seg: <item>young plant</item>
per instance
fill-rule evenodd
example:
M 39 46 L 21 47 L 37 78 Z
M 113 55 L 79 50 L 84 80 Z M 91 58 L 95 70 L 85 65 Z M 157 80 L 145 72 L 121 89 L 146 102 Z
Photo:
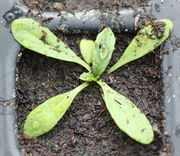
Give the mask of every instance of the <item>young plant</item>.
M 115 91 L 100 79 L 101 74 L 103 73 L 108 65 L 114 50 L 115 42 L 115 38 L 113 33 L 110 28 L 103 29 L 97 36 L 96 41 L 88 40 L 82 40 L 80 44 L 80 49 L 85 62 L 80 58 L 69 48 L 48 29 L 39 24 L 34 20 L 27 18 L 13 20 L 12 27 L 12 33 L 14 37 L 20 44 L 29 49 L 44 55 L 61 60 L 78 63 L 87 69 L 87 72 L 81 74 L 80 79 L 87 82 L 85 82 L 73 90 L 63 94 L 58 95 L 49 99 L 37 107 L 28 115 L 24 125 L 24 134 L 28 136 L 39 136 L 47 132 L 53 128 L 62 117 L 69 107 L 77 94 L 83 89 L 88 86 L 89 82 L 94 81 L 101 86 L 103 92 L 102 96 L 105 102 L 107 108 L 118 127 L 132 138 L 137 141 L 143 144 L 148 144 L 152 142 L 154 136 L 151 124 L 145 115 L 127 98 Z M 129 45 L 120 59 L 108 70 L 108 74 L 114 71 L 124 65 L 143 56 L 153 50 L 168 38 L 173 28 L 173 24 L 170 20 L 162 19 L 148 25 L 141 29 Z M 156 25 L 161 25 L 163 31 L 160 36 L 156 30 Z

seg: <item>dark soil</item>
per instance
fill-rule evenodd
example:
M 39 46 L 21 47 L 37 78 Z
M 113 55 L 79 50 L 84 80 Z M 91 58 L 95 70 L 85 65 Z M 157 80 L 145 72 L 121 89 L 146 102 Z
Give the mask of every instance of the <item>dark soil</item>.
M 93 83 L 87 88 L 82 91 L 75 99 L 70 108 L 53 130 L 44 135 L 37 138 L 28 138 L 24 136 L 22 132 L 24 120 L 30 111 L 49 98 L 64 92 L 70 91 L 82 83 L 78 78 L 79 76 L 85 69 L 79 65 L 53 59 L 31 52 L 27 50 L 23 50 L 23 54 L 19 63 L 18 64 L 17 97 L 17 115 L 19 135 L 19 146 L 24 155 L 39 156 L 124 156 L 171 156 L 171 149 L 168 140 L 167 134 L 164 130 L 164 118 L 165 116 L 163 106 L 163 89 L 160 68 L 163 50 L 162 47 L 140 59 L 126 65 L 109 75 L 104 74 L 103 78 L 105 82 L 118 92 L 124 95 L 134 102 L 148 117 L 154 128 L 155 136 L 153 143 L 149 145 L 143 145 L 134 141 L 125 134 L 116 126 L 106 108 L 101 96 L 101 92 L 99 86 Z M 116 34 L 117 39 L 115 52 L 111 61 L 111 65 L 115 63 L 132 39 L 132 36 Z M 96 37 L 89 35 L 63 36 L 63 34 L 58 33 L 62 40 L 71 48 L 79 54 L 79 43 L 81 38 L 89 38 L 93 39 Z M 97 8 L 98 1 L 87 1 L 78 1 L 78 5 L 72 5 L 68 8 L 88 7 L 90 6 Z M 136 6 L 134 5 L 139 1 L 132 0 L 133 4 L 127 1 L 115 1 L 105 0 L 108 2 L 106 7 L 109 9 L 114 2 L 121 7 L 125 4 Z M 65 2 L 72 2 L 72 0 L 68 0 Z
M 60 10 L 70 10 L 70 11 L 75 10 L 79 10 L 86 9 L 84 10 L 99 9 L 103 9 L 114 10 L 122 8 L 129 8 L 127 7 L 135 8 L 139 6 L 146 6 L 149 0 L 48 0 L 24 0 L 27 5 L 32 7 L 44 10 L 55 10 L 53 9 Z

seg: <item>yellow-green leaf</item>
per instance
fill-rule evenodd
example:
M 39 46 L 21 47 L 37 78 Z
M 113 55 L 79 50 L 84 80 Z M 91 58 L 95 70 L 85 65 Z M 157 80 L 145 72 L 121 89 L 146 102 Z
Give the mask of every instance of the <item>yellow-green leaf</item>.
M 163 19 L 155 22 L 154 25 L 149 25 L 145 26 L 142 30 L 139 31 L 137 35 L 132 41 L 127 48 L 122 56 L 115 65 L 112 66 L 108 71 L 108 73 L 110 73 L 114 71 L 120 67 L 128 63 L 141 57 L 145 55 L 156 48 L 166 40 L 169 36 L 173 28 L 173 22 L 167 19 Z M 156 29 L 163 29 L 161 30 L 156 30 L 160 32 L 157 32 L 153 31 Z
M 115 37 L 113 33 L 110 28 L 104 28 L 98 35 L 95 42 L 95 47 L 93 55 L 93 62 L 92 71 L 95 77 L 100 76 L 104 71 L 109 63 L 110 60 L 115 47 Z
M 92 40 L 82 39 L 80 42 L 80 50 L 83 57 L 85 61 L 89 64 L 93 63 L 92 62 L 92 59 L 95 46 L 95 42 Z
M 20 19 L 14 20 L 11 27 L 12 33 L 15 39 L 22 45 L 26 48 L 39 53 L 43 55 L 61 60 L 78 63 L 79 64 L 83 66 L 89 71 L 91 70 L 90 66 L 80 58 L 65 44 L 52 33 L 48 28 L 44 27 L 32 19 L 28 18 L 22 18 Z
M 83 83 L 83 84 L 79 86 L 73 90 L 68 92 L 51 98 L 46 101 L 37 107 L 28 115 L 24 125 L 24 134 L 28 136 L 34 136 L 36 137 L 41 135 L 47 132 L 53 128 L 62 117 L 70 106 L 72 102 L 75 97 L 81 90 L 87 86 L 88 86 L 88 83 Z
M 101 81 L 98 81 L 98 83 L 101 87 L 103 90 L 103 98 L 106 104 L 107 108 L 118 127 L 132 138 L 137 141 L 143 144 L 148 144 L 152 142 L 153 140 L 154 135 L 153 132 L 152 127 L 150 124 L 150 123 L 144 114 L 128 99 L 122 95 L 118 93 L 111 88 L 105 83 Z
M 81 74 L 79 78 L 79 79 L 87 82 L 96 81 L 98 81 L 96 80 L 100 77 L 93 77 L 95 76 L 91 73 L 87 73 L 85 72 Z

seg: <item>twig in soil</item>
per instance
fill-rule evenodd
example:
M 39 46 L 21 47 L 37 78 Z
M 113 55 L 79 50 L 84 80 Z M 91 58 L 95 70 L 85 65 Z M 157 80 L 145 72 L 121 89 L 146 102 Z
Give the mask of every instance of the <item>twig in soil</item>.
M 140 97 L 142 98 L 137 102 L 137 105 L 139 105 L 144 97 Z
M 98 119 L 106 110 L 106 108 L 103 109 L 99 111 L 101 112 L 98 114 Z
M 25 140 L 32 141 L 34 142 L 38 140 L 38 139 L 34 137 L 22 136 L 17 137 L 21 140 Z
M 64 156 L 73 152 L 74 152 L 78 151 L 75 149 L 71 149 L 73 150 L 70 150 L 64 153 L 63 156 Z

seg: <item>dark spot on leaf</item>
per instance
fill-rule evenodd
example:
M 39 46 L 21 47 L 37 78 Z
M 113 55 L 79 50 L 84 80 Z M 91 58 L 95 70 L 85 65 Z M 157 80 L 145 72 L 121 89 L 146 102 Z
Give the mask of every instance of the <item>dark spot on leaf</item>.
M 155 40 L 155 39 L 152 34 L 148 34 L 148 36 L 146 36 L 150 39 Z
M 60 53 L 61 52 L 58 48 L 54 47 L 56 48 L 50 48 L 53 50 Z
M 140 48 L 142 45 L 141 41 L 137 38 L 134 39 L 137 41 L 137 44 Z
M 118 100 L 114 99 L 115 101 L 116 102 L 121 105 L 122 105 Z
M 134 114 L 131 115 L 135 118 L 137 116 Z
M 67 96 L 67 100 L 69 97 L 70 96 Z
M 60 47 L 60 45 L 56 46 L 55 48 L 59 49 Z
M 46 44 L 47 43 L 46 38 L 47 34 L 43 29 L 42 31 L 42 37 L 41 35 L 40 40 L 44 42 Z
M 102 47 L 102 44 L 99 44 L 99 49 L 103 48 Z
M 141 131 L 142 134 L 146 129 L 144 127 Z
M 129 120 L 127 118 L 126 123 L 129 124 Z

